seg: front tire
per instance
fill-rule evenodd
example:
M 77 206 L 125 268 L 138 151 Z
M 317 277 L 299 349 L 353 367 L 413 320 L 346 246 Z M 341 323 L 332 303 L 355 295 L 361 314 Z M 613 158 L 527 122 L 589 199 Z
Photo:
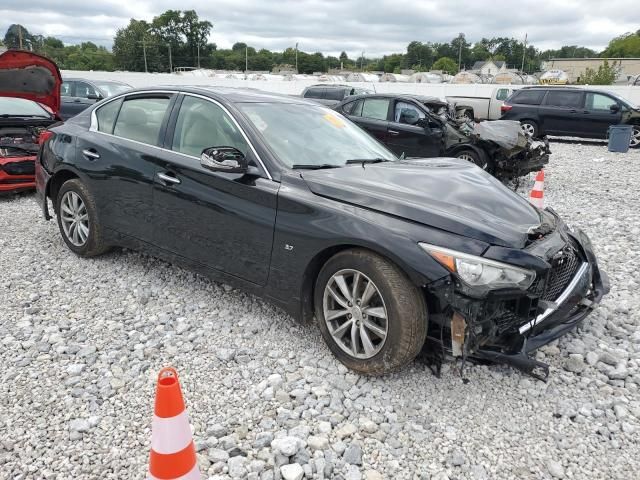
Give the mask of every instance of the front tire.
M 630 144 L 630 148 L 640 148 L 640 125 L 633 125 L 632 135 L 631 137 Z
M 456 155 L 456 158 L 468 161 L 476 165 L 484 170 L 488 170 L 488 162 L 482 159 L 480 155 L 476 151 L 469 149 L 459 151 Z
M 405 366 L 415 358 L 424 344 L 427 328 L 427 311 L 424 299 L 420 291 L 398 267 L 383 257 L 363 249 L 350 249 L 337 254 L 326 263 L 317 277 L 314 296 L 315 314 L 319 327 L 327 345 L 337 358 L 350 369 L 365 374 L 385 374 Z
M 72 179 L 64 183 L 60 189 L 56 198 L 56 206 L 57 220 L 60 232 L 67 247 L 75 253 L 84 257 L 98 256 L 108 250 L 103 239 L 102 228 L 99 222 L 97 211 L 93 197 L 84 184 L 78 179 Z

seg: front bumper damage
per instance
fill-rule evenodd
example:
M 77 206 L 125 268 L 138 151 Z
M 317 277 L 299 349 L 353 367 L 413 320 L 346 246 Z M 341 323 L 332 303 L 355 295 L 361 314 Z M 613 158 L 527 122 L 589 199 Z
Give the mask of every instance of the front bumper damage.
M 35 164 L 35 156 L 10 157 L 4 157 L 0 156 L 0 194 L 5 193 L 13 193 L 26 190 L 32 190 L 35 186 L 34 172 Z
M 573 233 L 566 232 L 567 243 L 559 242 L 560 234 L 556 232 L 554 238 L 537 249 L 546 252 L 545 260 L 549 262 L 549 269 L 526 291 L 519 290 L 490 292 L 485 295 L 476 296 L 453 278 L 444 279 L 429 286 L 428 290 L 440 305 L 440 314 L 434 315 L 435 321 L 429 332 L 430 340 L 436 340 L 455 357 L 488 361 L 507 364 L 539 379 L 546 379 L 549 374 L 549 366 L 529 356 L 537 349 L 562 336 L 577 326 L 593 311 L 610 288 L 608 277 L 599 267 L 590 241 L 586 234 L 579 230 Z

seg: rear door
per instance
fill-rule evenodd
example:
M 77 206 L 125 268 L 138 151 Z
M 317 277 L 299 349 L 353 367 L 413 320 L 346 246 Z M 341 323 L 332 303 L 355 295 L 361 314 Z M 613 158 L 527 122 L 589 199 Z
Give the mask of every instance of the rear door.
M 393 115 L 388 127 L 388 147 L 398 155 L 404 155 L 408 157 L 437 157 L 441 154 L 443 130 L 433 123 L 429 125 L 426 113 L 415 104 L 402 100 L 394 100 Z
M 270 179 L 242 130 L 229 112 L 220 104 L 208 98 L 185 94 L 173 115 L 165 141 L 168 150 L 164 155 L 155 179 L 154 188 L 155 245 L 200 264 L 259 285 L 266 285 L 271 255 L 279 184 Z M 211 171 L 201 165 L 200 158 L 202 150 L 216 146 L 231 146 L 240 150 L 259 174 L 251 175 Z
M 583 134 L 585 130 L 585 116 L 583 107 L 584 99 L 584 94 L 581 90 L 549 89 L 539 109 L 539 115 L 542 121 L 545 134 L 566 136 Z
M 620 124 L 622 117 L 622 107 L 616 99 L 611 96 L 604 93 L 585 92 L 584 119 L 584 124 L 585 134 L 597 138 L 606 138 L 609 125 Z
M 391 105 L 391 98 L 373 97 L 357 100 L 349 110 L 347 114 L 349 118 L 373 136 L 383 144 L 388 144 L 388 134 Z
M 101 220 L 106 227 L 147 242 L 152 242 L 153 228 L 152 208 L 153 182 L 163 154 L 160 146 L 174 97 L 172 93 L 141 93 L 115 99 L 97 108 L 90 130 L 80 133 L 77 140 L 77 164 L 88 176 L 91 190 L 95 195 Z

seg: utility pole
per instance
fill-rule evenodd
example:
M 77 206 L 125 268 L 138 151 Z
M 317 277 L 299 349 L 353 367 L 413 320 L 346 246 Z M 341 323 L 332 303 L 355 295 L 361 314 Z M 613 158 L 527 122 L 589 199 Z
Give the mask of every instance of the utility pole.
M 522 64 L 521 68 L 521 72 L 524 73 L 524 68 L 526 51 L 527 37 L 527 33 L 525 33 L 525 37 L 523 51 Z
M 248 70 L 248 46 L 245 46 L 245 75 L 247 74 Z
M 299 73 L 298 68 L 298 42 L 296 42 L 295 47 L 295 55 L 296 69 L 296 73 Z
M 21 27 L 22 26 L 18 25 L 18 29 L 19 43 L 19 49 L 22 50 L 23 48 L 22 32 Z
M 361 71 L 364 71 L 364 57 L 365 51 L 362 51 L 361 62 Z
M 197 49 L 197 64 L 199 70 L 200 68 L 200 47 L 199 43 L 200 43 L 198 40 Z
M 461 53 L 463 38 L 464 34 L 463 33 L 459 33 L 459 38 L 458 36 L 459 42 L 459 50 L 458 67 L 459 72 L 461 68 Z
M 171 45 L 170 43 L 166 44 L 168 45 L 169 61 L 170 72 L 168 73 L 173 73 L 172 60 Z
M 148 73 L 148 68 L 146 52 L 146 47 L 144 35 L 143 34 L 142 42 L 143 48 L 143 52 L 145 69 L 145 73 Z

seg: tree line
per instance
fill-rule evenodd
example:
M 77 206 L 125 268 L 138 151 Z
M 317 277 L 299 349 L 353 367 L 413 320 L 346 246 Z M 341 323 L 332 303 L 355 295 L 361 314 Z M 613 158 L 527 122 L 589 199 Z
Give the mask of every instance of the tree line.
M 168 72 L 178 67 L 196 67 L 225 70 L 271 71 L 276 67 L 296 69 L 301 73 L 326 72 L 331 69 L 342 68 L 347 70 L 398 72 L 406 68 L 418 71 L 441 70 L 454 75 L 461 69 L 471 69 L 475 62 L 490 60 L 506 62 L 508 68 L 522 69 L 529 74 L 539 70 L 543 61 L 551 58 L 594 57 L 640 57 L 640 30 L 613 38 L 604 51 L 598 52 L 581 46 L 564 46 L 556 50 L 540 50 L 517 39 L 505 37 L 484 38 L 471 43 L 462 32 L 449 42 L 429 42 L 413 41 L 408 44 L 404 53 L 396 53 L 376 58 L 366 58 L 364 54 L 352 59 L 344 51 L 338 56 L 325 56 L 322 52 L 309 53 L 299 50 L 294 45 L 282 51 L 259 50 L 241 42 L 236 43 L 229 49 L 218 48 L 216 44 L 208 41 L 214 25 L 209 21 L 200 19 L 195 10 L 167 10 L 150 21 L 131 19 L 128 25 L 117 30 L 111 51 L 92 42 L 83 42 L 78 45 L 65 45 L 56 37 L 31 34 L 23 25 L 11 24 L 2 40 L 6 48 L 21 48 L 39 53 L 53 59 L 61 69 L 76 70 L 115 70 Z

